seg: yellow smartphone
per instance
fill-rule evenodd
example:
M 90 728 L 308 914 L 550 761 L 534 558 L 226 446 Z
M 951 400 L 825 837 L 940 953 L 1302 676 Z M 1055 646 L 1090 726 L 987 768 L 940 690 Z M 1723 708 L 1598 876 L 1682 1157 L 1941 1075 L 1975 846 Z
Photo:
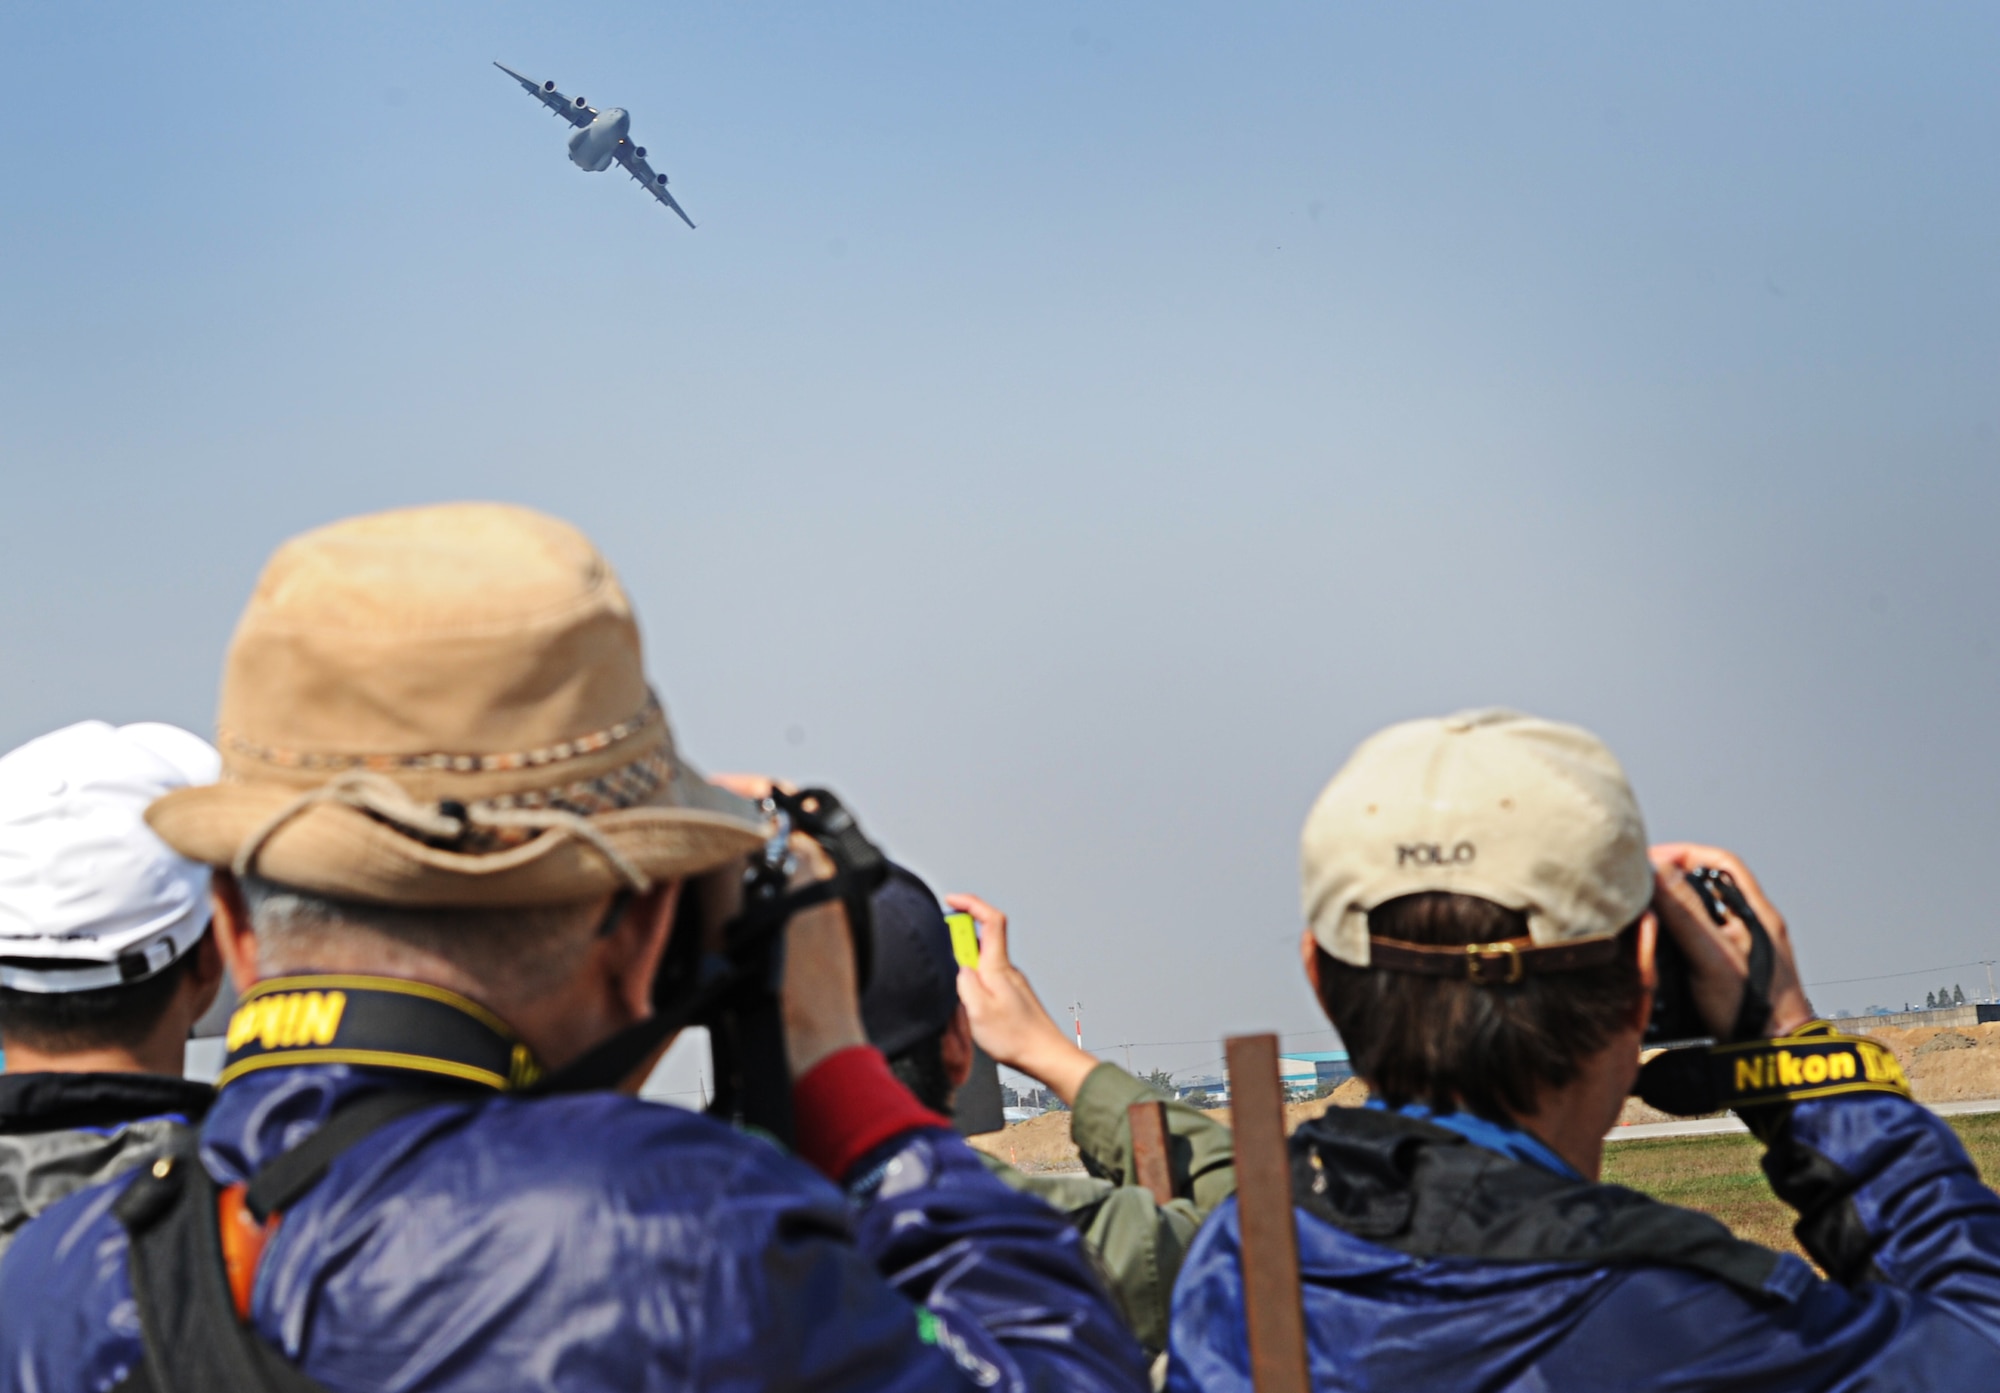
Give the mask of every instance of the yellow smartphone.
M 954 957 L 960 967 L 976 969 L 979 965 L 979 940 L 976 922 L 972 913 L 961 911 L 947 911 L 944 916 L 951 935 Z

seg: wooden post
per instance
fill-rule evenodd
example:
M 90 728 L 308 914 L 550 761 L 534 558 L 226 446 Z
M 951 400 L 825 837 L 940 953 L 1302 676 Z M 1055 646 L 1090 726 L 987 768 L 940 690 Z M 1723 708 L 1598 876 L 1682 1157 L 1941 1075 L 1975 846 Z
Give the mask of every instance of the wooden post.
M 1255 1393 L 1310 1393 L 1290 1167 L 1284 1130 L 1283 1091 L 1278 1067 L 1276 1035 L 1264 1034 L 1227 1038 L 1225 1045 L 1231 1096 L 1244 1300 L 1252 1383 Z
M 1169 1139 L 1165 1121 L 1164 1104 L 1156 1100 L 1144 1100 L 1130 1105 L 1128 1111 L 1133 1161 L 1133 1182 L 1149 1190 L 1158 1204 L 1165 1205 L 1175 1198 L 1169 1149 Z

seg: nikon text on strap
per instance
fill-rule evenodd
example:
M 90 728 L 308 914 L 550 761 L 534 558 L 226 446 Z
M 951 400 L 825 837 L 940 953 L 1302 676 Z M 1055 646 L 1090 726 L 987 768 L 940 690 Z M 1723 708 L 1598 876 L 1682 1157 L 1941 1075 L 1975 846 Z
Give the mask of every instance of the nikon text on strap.
M 532 1053 L 503 1021 L 476 1003 L 443 988 L 400 979 L 358 975 L 313 975 L 271 979 L 248 991 L 230 1017 L 226 1039 L 228 1056 L 217 1086 L 223 1087 L 252 1071 L 290 1065 L 343 1064 L 433 1076 L 498 1090 L 525 1087 L 542 1073 Z
M 1663 1051 L 1642 1067 L 1636 1092 L 1645 1102 L 1670 1114 L 1689 1116 L 1725 1109 L 1744 1110 L 1859 1092 L 1890 1093 L 1909 1098 L 1909 1084 L 1892 1051 L 1874 1040 L 1840 1034 L 1828 1022 L 1816 1021 L 1783 1038 Z

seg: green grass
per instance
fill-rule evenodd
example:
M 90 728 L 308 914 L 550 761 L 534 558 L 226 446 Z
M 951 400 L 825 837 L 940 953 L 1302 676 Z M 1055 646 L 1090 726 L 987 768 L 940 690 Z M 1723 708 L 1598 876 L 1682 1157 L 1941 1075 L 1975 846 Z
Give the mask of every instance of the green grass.
M 1759 1165 L 1763 1146 L 1744 1134 L 1619 1142 L 1607 1147 L 1603 1176 L 1606 1181 L 1638 1189 L 1667 1202 L 1713 1214 L 1743 1238 L 1785 1251 L 1800 1252 L 1790 1230 L 1796 1215 L 1772 1196 Z M 2000 1173 L 2000 1114 L 1977 1114 L 1948 1119 L 1989 1182 Z

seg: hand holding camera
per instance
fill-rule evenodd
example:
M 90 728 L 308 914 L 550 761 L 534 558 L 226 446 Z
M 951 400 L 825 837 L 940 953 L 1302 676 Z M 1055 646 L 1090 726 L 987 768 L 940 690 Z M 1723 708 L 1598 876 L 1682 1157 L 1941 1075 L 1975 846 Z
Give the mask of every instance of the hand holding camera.
M 1709 1036 L 1726 1041 L 1740 1034 L 1746 991 L 1759 950 L 1748 916 L 1755 916 L 1769 942 L 1768 1019 L 1749 1030 L 1760 1036 L 1784 1036 L 1812 1019 L 1813 1013 L 1802 986 L 1785 922 L 1743 862 L 1725 849 L 1674 842 L 1651 848 L 1656 880 L 1654 908 L 1660 922 L 1661 999 L 1669 1007 L 1675 990 L 1683 990 L 1698 1024 Z M 1685 1034 L 1694 1022 L 1660 1032 L 1668 1039 Z

